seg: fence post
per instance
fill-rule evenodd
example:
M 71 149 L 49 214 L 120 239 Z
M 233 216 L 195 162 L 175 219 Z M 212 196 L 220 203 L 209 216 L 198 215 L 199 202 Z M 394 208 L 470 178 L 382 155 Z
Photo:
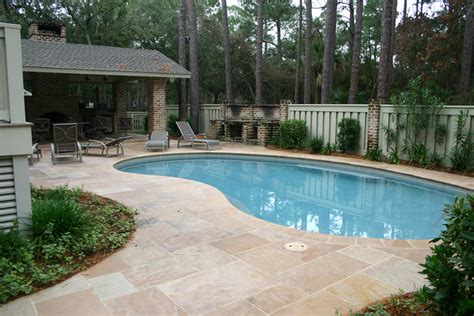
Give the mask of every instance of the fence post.
M 380 120 L 380 102 L 373 100 L 368 104 L 368 112 L 367 135 L 367 150 L 375 150 L 379 148 L 379 142 Z

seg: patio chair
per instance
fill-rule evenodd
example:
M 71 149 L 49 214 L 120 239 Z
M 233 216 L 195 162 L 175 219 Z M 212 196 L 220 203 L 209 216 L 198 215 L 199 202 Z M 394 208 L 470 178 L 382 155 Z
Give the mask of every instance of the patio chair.
M 131 117 L 120 117 L 118 121 L 118 132 L 123 135 L 126 136 L 132 131 L 133 127 L 133 122 Z
M 107 157 L 122 155 L 124 155 L 124 151 L 122 143 L 124 141 L 132 138 L 132 136 L 122 136 L 124 137 L 112 138 L 105 138 L 105 141 L 93 140 L 94 139 L 89 140 L 88 144 L 84 145 L 85 155 L 88 155 L 90 149 L 101 149 L 101 155 L 105 155 Z M 116 149 L 116 153 L 111 155 L 109 152 L 110 149 Z
M 146 151 L 147 150 L 157 150 L 159 149 L 164 150 L 170 147 L 170 141 L 168 137 L 168 132 L 157 131 L 153 131 L 150 137 L 145 146 Z
M 76 160 L 82 162 L 82 151 L 81 146 L 78 140 L 78 127 L 76 123 L 64 123 L 60 124 L 53 124 L 53 143 L 51 143 L 51 155 L 53 164 L 55 164 L 63 159 L 71 159 Z
M 33 165 L 33 164 L 35 160 L 35 155 L 36 157 L 36 161 L 39 161 L 42 157 L 42 153 L 41 148 L 40 148 L 38 143 L 36 143 L 32 145 L 32 154 L 28 156 L 29 165 Z
M 111 130 L 112 132 L 112 118 L 108 117 L 104 117 L 98 116 L 93 119 L 93 126 L 95 130 L 96 135 L 96 139 L 97 138 L 101 139 L 105 137 L 105 134 L 110 132 Z
M 181 136 L 178 140 L 178 148 L 181 142 L 186 142 L 191 143 L 192 147 L 195 148 L 195 145 L 205 145 L 208 150 L 211 147 L 216 146 L 220 148 L 220 141 L 216 140 L 207 139 L 205 134 L 199 134 L 196 136 L 188 122 L 184 121 L 178 121 L 176 123 L 181 134 Z
M 50 130 L 50 119 L 46 118 L 38 118 L 33 120 L 33 125 L 32 129 L 33 139 L 36 142 L 44 141 L 48 138 Z

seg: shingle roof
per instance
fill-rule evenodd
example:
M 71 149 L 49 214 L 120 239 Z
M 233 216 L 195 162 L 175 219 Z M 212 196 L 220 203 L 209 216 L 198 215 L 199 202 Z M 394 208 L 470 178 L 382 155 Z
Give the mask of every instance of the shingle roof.
M 51 42 L 30 40 L 22 40 L 22 49 L 23 67 L 25 71 L 56 70 L 59 72 L 69 72 L 89 74 L 102 72 L 110 74 L 137 76 L 141 75 L 145 76 L 162 77 L 190 77 L 190 73 L 185 69 L 158 51 L 154 50 L 150 50 L 79 44 Z

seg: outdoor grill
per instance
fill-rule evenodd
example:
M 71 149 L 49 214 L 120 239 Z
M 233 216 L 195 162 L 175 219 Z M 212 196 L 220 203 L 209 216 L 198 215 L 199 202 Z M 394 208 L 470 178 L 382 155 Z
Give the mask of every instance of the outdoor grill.
M 215 120 L 211 120 L 210 137 L 226 141 L 233 141 L 264 146 L 270 142 L 275 137 L 279 135 L 279 128 L 281 121 L 287 120 L 287 112 L 288 102 L 286 101 L 278 105 L 236 105 L 222 104 L 220 110 L 220 119 Z

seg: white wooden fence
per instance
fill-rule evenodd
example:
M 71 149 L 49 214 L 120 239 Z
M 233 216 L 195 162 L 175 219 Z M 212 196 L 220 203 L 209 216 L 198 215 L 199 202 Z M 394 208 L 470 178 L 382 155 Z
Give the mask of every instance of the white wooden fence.
M 296 119 L 305 121 L 309 132 L 309 137 L 322 137 L 324 142 L 327 143 L 335 144 L 337 140 L 337 135 L 339 131 L 338 124 L 343 118 L 352 118 L 356 119 L 360 122 L 361 130 L 359 145 L 360 152 L 365 153 L 367 149 L 367 125 L 368 105 L 342 105 L 338 104 L 318 105 L 294 104 L 290 104 L 288 110 L 288 119 Z
M 359 145 L 359 152 L 364 155 L 367 150 L 368 105 L 364 104 L 341 105 L 339 104 L 324 104 L 326 105 L 314 104 L 309 105 L 303 104 L 290 104 L 288 108 L 288 119 L 296 119 L 305 121 L 309 132 L 307 137 L 322 137 L 324 142 L 334 144 L 337 142 L 337 135 L 339 131 L 338 124 L 342 119 L 347 117 L 356 119 L 360 122 L 361 130 Z M 439 115 L 439 122 L 446 125 L 447 129 L 446 141 L 439 145 L 434 142 L 434 131 L 429 132 L 424 144 L 431 150 L 444 157 L 446 162 L 450 152 L 455 142 L 456 121 L 458 116 L 461 111 L 469 111 L 470 118 L 467 120 L 466 129 L 474 133 L 474 105 L 461 105 L 457 106 L 445 106 Z M 382 150 L 383 154 L 387 154 L 389 150 L 387 142 L 385 130 L 394 127 L 393 117 L 394 109 L 393 105 L 382 105 L 380 111 L 379 134 L 379 146 Z M 211 119 L 220 119 L 220 105 L 205 104 L 200 107 L 200 132 L 209 133 Z M 146 130 L 145 119 L 147 112 L 127 112 L 127 115 L 133 119 L 133 132 L 143 132 Z M 167 117 L 173 114 L 178 116 L 178 105 L 167 105 Z M 399 138 L 402 143 L 405 136 L 405 131 L 402 131 Z
M 323 137 L 324 143 L 328 142 L 333 144 L 337 142 L 338 124 L 343 118 L 349 117 L 359 120 L 361 127 L 359 150 L 360 154 L 365 154 L 367 147 L 367 121 L 368 105 L 339 105 L 335 104 L 325 105 L 312 105 L 290 104 L 288 112 L 288 119 L 295 119 L 304 120 L 309 130 L 309 137 Z M 447 130 L 446 141 L 439 145 L 434 142 L 434 131 L 430 131 L 425 141 L 425 145 L 431 150 L 444 157 L 445 162 L 455 142 L 456 123 L 457 117 L 461 111 L 469 111 L 470 118 L 467 121 L 465 129 L 474 134 L 474 105 L 461 105 L 459 106 L 445 106 L 439 115 L 439 124 L 446 124 Z M 394 105 L 382 105 L 380 111 L 379 134 L 379 146 L 385 156 L 389 151 L 385 130 L 394 127 L 393 117 Z M 401 144 L 405 136 L 405 131 L 401 131 L 399 139 Z
M 137 133 L 144 133 L 147 129 L 146 123 L 146 119 L 148 115 L 148 112 L 144 111 L 129 111 L 126 116 L 132 118 L 132 132 Z
M 438 116 L 439 122 L 447 127 L 447 134 L 444 141 L 440 144 L 435 143 L 435 134 L 434 129 L 428 131 L 426 139 L 424 141 L 424 145 L 432 151 L 444 157 L 446 163 L 448 162 L 446 158 L 449 156 L 451 150 L 455 144 L 455 135 L 457 127 L 457 118 L 461 111 L 469 111 L 469 118 L 466 123 L 465 130 L 474 134 L 474 106 L 459 105 L 461 106 L 446 106 L 443 108 Z M 385 131 L 389 128 L 395 130 L 394 109 L 393 105 L 382 105 L 380 112 L 380 133 L 379 146 L 385 156 L 390 150 Z M 409 125 L 400 132 L 399 139 L 399 145 L 403 145 L 403 141 L 406 136 L 406 130 L 410 128 Z M 406 122 L 407 118 L 407 114 L 401 114 L 401 119 Z

